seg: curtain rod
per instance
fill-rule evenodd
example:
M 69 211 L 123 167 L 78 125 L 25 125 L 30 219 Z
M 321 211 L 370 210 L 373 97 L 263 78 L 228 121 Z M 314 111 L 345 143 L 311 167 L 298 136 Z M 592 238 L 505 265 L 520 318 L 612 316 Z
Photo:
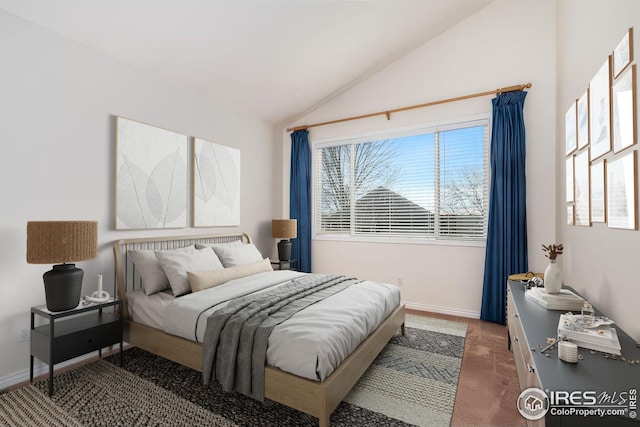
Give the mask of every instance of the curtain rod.
M 286 131 L 289 132 L 306 129 L 310 128 L 349 121 L 367 118 L 381 115 L 385 115 L 388 121 L 391 117 L 391 114 L 404 111 L 432 106 L 467 99 L 484 96 L 522 90 L 533 87 L 531 83 L 524 84 L 506 87 L 490 91 L 483 92 L 462 96 L 425 103 L 399 108 L 356 116 L 323 122 L 306 125 L 297 126 L 292 128 L 287 128 Z

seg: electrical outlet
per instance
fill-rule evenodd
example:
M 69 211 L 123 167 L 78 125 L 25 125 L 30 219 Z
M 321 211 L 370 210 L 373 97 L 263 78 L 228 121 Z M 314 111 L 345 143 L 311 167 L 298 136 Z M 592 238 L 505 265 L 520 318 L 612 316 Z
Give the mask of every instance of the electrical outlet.
M 400 288 L 404 287 L 403 286 L 403 278 L 401 277 L 397 279 L 397 286 Z
M 29 329 L 25 328 L 22 329 L 17 331 L 16 334 L 16 338 L 18 342 L 23 342 L 28 341 L 30 337 L 29 333 Z

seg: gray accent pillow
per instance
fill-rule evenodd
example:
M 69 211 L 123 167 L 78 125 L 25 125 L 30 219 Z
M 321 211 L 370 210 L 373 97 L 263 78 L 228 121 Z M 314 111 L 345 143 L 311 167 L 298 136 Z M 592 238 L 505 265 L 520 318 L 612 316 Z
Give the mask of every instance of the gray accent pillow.
M 174 296 L 179 296 L 191 292 L 187 271 L 196 272 L 217 270 L 223 268 L 223 266 L 213 250 L 210 247 L 205 249 L 195 250 L 192 252 L 180 252 L 156 251 L 155 254 L 159 262 L 169 281 Z
M 262 260 L 263 258 L 258 249 L 252 244 L 244 244 L 239 246 L 229 246 L 213 247 L 213 249 L 225 268 L 230 267 L 257 262 Z
M 170 288 L 170 283 L 155 254 L 161 251 L 147 250 L 129 250 L 128 254 L 132 259 L 136 269 L 140 275 L 143 289 L 146 295 L 150 295 Z M 161 252 L 195 252 L 196 247 L 192 245 L 186 247 L 163 251 Z

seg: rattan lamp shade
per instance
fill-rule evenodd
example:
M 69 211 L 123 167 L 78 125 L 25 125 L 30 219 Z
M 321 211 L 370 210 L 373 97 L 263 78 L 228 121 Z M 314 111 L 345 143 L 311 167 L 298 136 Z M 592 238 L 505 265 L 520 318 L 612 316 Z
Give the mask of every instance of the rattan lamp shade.
M 283 239 L 278 244 L 278 257 L 280 261 L 289 261 L 291 257 L 291 250 L 292 246 L 290 241 L 287 239 L 296 238 L 297 236 L 297 220 L 293 219 L 272 219 L 272 237 L 276 239 Z
M 49 264 L 66 263 L 93 259 L 97 257 L 98 235 L 98 221 L 29 221 L 27 225 L 27 262 L 33 264 Z
M 293 219 L 272 219 L 272 238 L 281 239 L 288 239 L 297 237 L 297 220 Z
M 55 264 L 51 270 L 44 273 L 43 278 L 45 289 L 47 308 L 53 312 L 69 310 L 79 305 L 84 271 L 75 266 L 74 262 L 92 259 L 97 257 L 98 221 L 29 221 L 27 225 L 27 262 L 33 264 Z

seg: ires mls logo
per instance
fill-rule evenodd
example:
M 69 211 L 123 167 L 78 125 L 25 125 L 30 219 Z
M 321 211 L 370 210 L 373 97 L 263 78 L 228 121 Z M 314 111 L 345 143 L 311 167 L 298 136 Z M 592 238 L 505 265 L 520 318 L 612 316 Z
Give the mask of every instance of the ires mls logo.
M 549 409 L 549 399 L 545 392 L 537 388 L 528 388 L 520 393 L 517 402 L 517 407 L 521 415 L 528 420 L 538 420 L 545 416 L 545 415 Z
M 554 416 L 573 416 L 586 417 L 590 416 L 607 417 L 622 417 L 626 416 L 631 419 L 637 419 L 637 389 L 633 388 L 625 391 L 606 391 L 598 392 L 591 390 L 580 391 L 548 390 L 543 390 L 536 388 L 528 388 L 519 395 L 517 403 L 518 410 L 523 417 L 529 420 L 537 420 L 542 418 L 547 414 Z

